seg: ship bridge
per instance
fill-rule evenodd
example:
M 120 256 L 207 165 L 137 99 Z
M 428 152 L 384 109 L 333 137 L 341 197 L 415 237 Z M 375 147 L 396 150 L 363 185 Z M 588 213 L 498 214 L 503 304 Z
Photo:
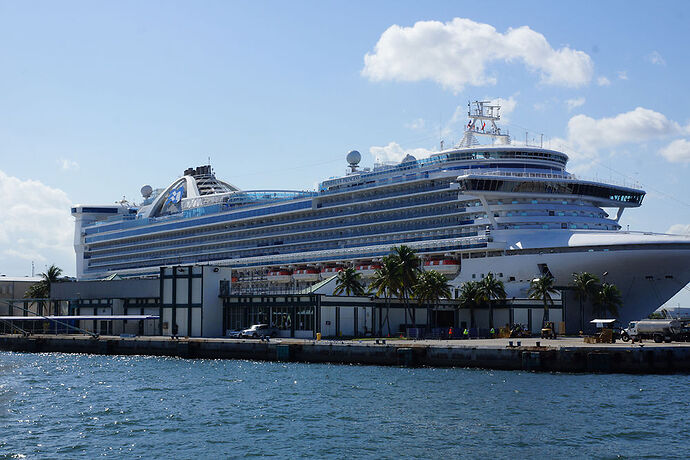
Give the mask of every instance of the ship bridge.
M 596 205 L 604 207 L 637 207 L 641 205 L 645 192 L 641 190 L 620 186 L 581 180 L 570 174 L 547 174 L 499 171 L 468 174 L 457 177 L 460 190 L 471 194 L 492 195 L 508 194 L 513 195 L 523 194 L 538 195 L 558 195 L 574 197 L 586 197 L 592 200 Z

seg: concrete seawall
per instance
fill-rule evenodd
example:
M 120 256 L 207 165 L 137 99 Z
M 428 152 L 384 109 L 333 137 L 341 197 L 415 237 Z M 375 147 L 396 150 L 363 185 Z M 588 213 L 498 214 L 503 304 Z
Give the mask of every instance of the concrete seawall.
M 520 370 L 558 372 L 665 373 L 690 373 L 690 344 L 633 346 L 621 344 L 603 345 L 580 345 L 574 340 L 541 341 L 542 346 L 537 347 L 535 341 L 522 340 L 523 346 L 507 346 L 508 341 L 431 341 L 427 342 L 391 341 L 384 343 L 349 341 L 273 340 L 268 343 L 256 340 L 202 339 L 191 338 L 175 340 L 165 337 L 138 337 L 134 338 L 102 337 L 98 340 L 85 336 L 54 336 L 46 335 L 25 337 L 5 335 L 0 337 L 0 350 L 22 352 L 54 352 L 117 355 L 150 355 L 188 358 L 237 359 L 323 363 L 411 366 L 464 367 L 504 370 Z

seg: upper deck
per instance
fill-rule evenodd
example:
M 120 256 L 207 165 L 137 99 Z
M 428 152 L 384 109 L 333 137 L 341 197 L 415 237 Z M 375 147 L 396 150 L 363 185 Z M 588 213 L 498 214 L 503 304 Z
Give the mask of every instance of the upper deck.
M 518 147 L 510 145 L 506 146 L 475 146 L 457 149 L 451 149 L 436 153 L 427 158 L 416 160 L 404 161 L 398 164 L 380 166 L 371 171 L 356 172 L 342 177 L 334 178 L 322 182 L 319 187 L 319 193 L 330 193 L 374 182 L 378 182 L 388 176 L 395 176 L 399 173 L 409 174 L 414 170 L 449 169 L 460 170 L 510 168 L 527 168 L 540 170 L 563 171 L 568 160 L 568 156 L 564 153 L 553 150 L 531 147 Z M 452 162 L 452 168 L 445 167 Z

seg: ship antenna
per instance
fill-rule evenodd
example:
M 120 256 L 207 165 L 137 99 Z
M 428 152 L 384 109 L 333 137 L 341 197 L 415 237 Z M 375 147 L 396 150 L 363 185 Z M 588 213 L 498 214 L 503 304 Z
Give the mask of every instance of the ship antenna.
M 468 115 L 469 121 L 465 128 L 464 136 L 458 147 L 469 147 L 479 144 L 476 136 L 482 136 L 489 137 L 492 143 L 506 144 L 510 144 L 510 135 L 502 133 L 496 122 L 500 120 L 500 105 L 496 103 L 491 103 L 491 101 L 474 101 L 474 111 L 472 108 L 472 104 L 468 102 Z M 487 121 L 489 125 L 487 128 Z

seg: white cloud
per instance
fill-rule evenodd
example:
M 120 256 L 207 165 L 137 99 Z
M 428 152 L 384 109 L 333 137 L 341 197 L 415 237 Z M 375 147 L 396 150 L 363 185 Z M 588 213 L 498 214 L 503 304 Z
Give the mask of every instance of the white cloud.
M 606 148 L 633 142 L 641 142 L 681 133 L 680 125 L 658 112 L 643 107 L 638 107 L 632 111 L 616 115 L 615 117 L 596 119 L 583 115 L 575 115 L 569 120 L 567 129 L 568 135 L 568 142 L 584 152 L 594 152 L 600 148 Z
M 79 168 L 79 164 L 75 161 L 63 158 L 58 159 L 58 163 L 63 171 L 78 170 Z
M 597 78 L 597 85 L 600 86 L 608 86 L 612 83 L 610 81 L 607 77 L 603 76 L 601 76 Z
M 533 109 L 536 111 L 545 111 L 549 106 L 548 102 L 544 101 L 545 102 L 538 102 L 533 104 Z
M 361 74 L 373 81 L 395 80 L 412 82 L 430 80 L 459 93 L 465 86 L 482 86 L 496 84 L 496 75 L 487 74 L 486 67 L 495 62 L 521 62 L 530 70 L 540 73 L 541 81 L 546 84 L 575 87 L 590 83 L 593 71 L 593 63 L 589 55 L 566 46 L 559 49 L 553 49 L 544 36 L 526 26 L 500 33 L 493 26 L 462 18 L 454 18 L 451 22 L 419 21 L 411 27 L 391 26 L 381 36 L 372 53 L 367 53 L 364 58 L 365 64 Z
M 426 157 L 430 155 L 433 151 L 423 148 L 419 148 L 408 150 L 403 150 L 401 146 L 395 142 L 391 142 L 386 146 L 372 146 L 369 150 L 373 157 L 377 160 L 383 162 L 400 162 L 408 153 L 418 159 Z
M 653 52 L 646 56 L 646 60 L 651 63 L 657 65 L 665 66 L 666 65 L 666 61 L 665 60 L 658 51 L 653 51 Z
M 628 80 L 627 71 L 618 71 L 617 74 L 618 78 L 621 80 Z
M 409 123 L 405 124 L 405 127 L 412 130 L 423 130 L 425 127 L 425 120 L 421 118 L 418 118 Z
M 668 145 L 660 150 L 659 153 L 670 162 L 677 163 L 686 163 L 690 162 L 690 141 L 683 139 L 678 139 L 673 141 Z
M 514 96 L 512 96 L 507 99 L 503 98 L 497 98 L 491 99 L 492 104 L 497 104 L 501 106 L 500 113 L 501 118 L 502 122 L 506 123 L 510 121 L 510 115 L 515 109 L 517 105 L 517 102 Z
M 578 97 L 580 98 L 569 99 L 565 101 L 567 107 L 569 111 L 570 111 L 585 104 L 585 100 L 586 101 L 584 97 Z
M 690 224 L 673 224 L 665 233 L 672 234 L 690 235 Z
M 24 275 L 30 273 L 30 262 L 34 261 L 38 272 L 43 271 L 43 267 L 54 263 L 62 268 L 68 274 L 74 274 L 74 265 L 73 236 L 74 226 L 70 211 L 71 202 L 64 191 L 49 187 L 39 181 L 18 179 L 0 171 L 0 193 L 3 197 L 3 204 L 0 208 L 0 253 L 0 271 L 9 275 Z

